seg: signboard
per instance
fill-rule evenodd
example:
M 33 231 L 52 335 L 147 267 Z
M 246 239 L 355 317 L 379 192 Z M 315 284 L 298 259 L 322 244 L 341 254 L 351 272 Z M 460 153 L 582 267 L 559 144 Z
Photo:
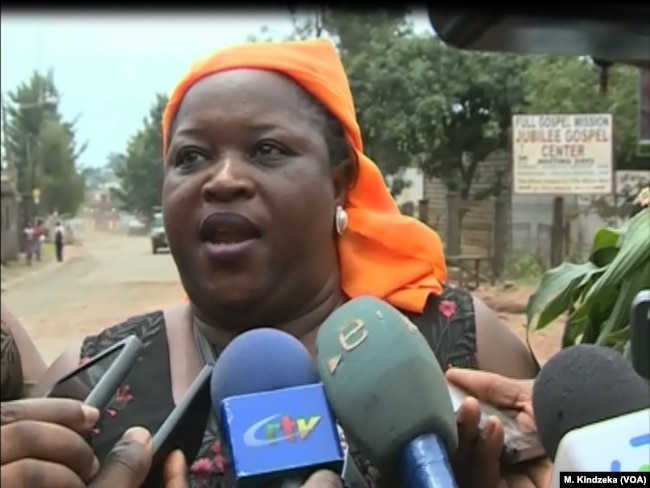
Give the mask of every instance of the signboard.
M 614 206 L 620 205 L 635 198 L 643 187 L 650 186 L 650 170 L 616 170 L 614 174 L 615 178 L 615 194 L 611 195 L 595 197 L 588 195 L 578 195 L 577 202 L 579 206 L 588 206 L 592 204 L 595 199 L 602 199 L 607 205 Z
M 514 194 L 587 195 L 613 194 L 613 123 L 611 114 L 553 114 L 551 115 L 517 115 L 513 117 L 512 125 L 513 189 Z

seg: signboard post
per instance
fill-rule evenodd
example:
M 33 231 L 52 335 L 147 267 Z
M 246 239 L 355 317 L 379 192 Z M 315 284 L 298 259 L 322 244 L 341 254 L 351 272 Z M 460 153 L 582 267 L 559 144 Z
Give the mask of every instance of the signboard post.
M 564 195 L 611 195 L 613 191 L 613 122 L 611 114 L 548 114 L 546 115 L 514 115 L 512 122 L 513 193 L 523 195 L 555 195 L 554 201 L 551 246 L 551 262 L 555 267 L 563 261 L 564 211 Z

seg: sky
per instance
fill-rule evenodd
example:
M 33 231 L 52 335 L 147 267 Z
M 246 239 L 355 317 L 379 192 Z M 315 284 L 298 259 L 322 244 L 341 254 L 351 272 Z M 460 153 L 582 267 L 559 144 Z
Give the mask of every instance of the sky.
M 178 14 L 152 14 L 141 16 L 50 14 L 32 15 L 3 13 L 0 22 L 0 86 L 3 94 L 29 79 L 34 70 L 45 72 L 50 68 L 54 70 L 54 79 L 60 94 L 60 111 L 68 121 L 78 117 L 77 132 L 80 142 L 88 140 L 90 144 L 81 158 L 81 165 L 98 167 L 105 164 L 110 153 L 123 151 L 130 136 L 138 130 L 154 101 L 156 93 L 169 93 L 192 62 L 218 48 L 245 41 L 249 35 L 259 34 L 263 25 L 269 28 L 268 34 L 281 38 L 291 33 L 292 27 L 290 14 L 280 11 L 239 14 L 212 12 L 193 16 Z M 426 17 L 420 12 L 412 17 L 417 31 L 430 30 Z

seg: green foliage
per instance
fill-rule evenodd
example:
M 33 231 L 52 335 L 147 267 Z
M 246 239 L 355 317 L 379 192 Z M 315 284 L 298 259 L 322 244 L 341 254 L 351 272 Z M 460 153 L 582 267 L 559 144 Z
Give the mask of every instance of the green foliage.
M 504 278 L 507 280 L 516 280 L 531 281 L 539 278 L 543 273 L 543 268 L 538 259 L 534 255 L 528 254 L 522 254 L 518 255 L 510 255 L 506 260 L 504 271 Z
M 629 66 L 615 65 L 609 69 L 607 89 L 603 93 L 600 88 L 600 68 L 589 59 L 563 56 L 531 56 L 531 61 L 524 75 L 526 86 L 526 112 L 531 114 L 576 113 L 612 113 L 615 127 L 615 160 L 619 169 L 629 166 L 635 158 L 638 140 L 639 86 L 639 70 Z
M 84 181 L 79 166 L 79 159 L 87 144 L 77 145 L 75 133 L 75 121 L 64 121 L 58 110 L 59 94 L 55 85 L 52 72 L 45 74 L 35 72 L 30 79 L 8 94 L 7 100 L 2 100 L 6 104 L 7 122 L 5 130 L 5 153 L 8 163 L 16 169 L 18 192 L 31 201 L 32 190 L 36 188 L 40 189 L 41 201 L 38 206 L 39 213 L 44 214 L 56 211 L 62 214 L 75 214 L 84 200 Z
M 650 209 L 646 208 L 634 216 L 620 229 L 602 228 L 595 234 L 589 261 L 579 264 L 565 263 L 545 273 L 538 288 L 530 298 L 527 307 L 527 326 L 531 331 L 543 329 L 562 314 L 568 315 L 562 342 L 564 348 L 579 342 L 613 346 L 623 352 L 629 339 L 629 324 L 632 301 L 639 291 L 650 288 Z
M 370 44 L 364 53 L 352 58 L 346 65 L 357 108 L 357 113 L 369 153 L 383 164 L 383 169 L 391 171 L 414 162 L 420 165 L 426 175 L 440 178 L 449 189 L 459 191 L 463 199 L 470 196 L 472 183 L 479 165 L 495 150 L 507 148 L 511 116 L 524 101 L 520 74 L 527 61 L 523 57 L 467 52 L 449 48 L 433 36 L 403 35 L 387 43 L 381 38 Z M 502 188 L 496 187 L 494 194 Z
M 120 190 L 115 190 L 115 194 L 121 202 L 124 209 L 151 220 L 155 207 L 160 205 L 163 181 L 162 140 L 162 117 L 168 98 L 164 95 L 158 94 L 148 116 L 144 119 L 142 128 L 130 138 L 125 153 L 111 155 L 109 163 L 120 183 Z

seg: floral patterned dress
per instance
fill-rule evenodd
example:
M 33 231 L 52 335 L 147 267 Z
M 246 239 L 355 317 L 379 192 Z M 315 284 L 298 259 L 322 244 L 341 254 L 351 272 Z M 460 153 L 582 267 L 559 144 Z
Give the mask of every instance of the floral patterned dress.
M 140 338 L 144 346 L 141 354 L 125 382 L 119 389 L 95 429 L 93 441 L 96 449 L 105 452 L 118 441 L 124 431 L 134 425 L 141 425 L 154 433 L 174 407 L 172 392 L 165 319 L 162 310 L 133 317 L 96 335 L 85 338 L 81 351 L 81 363 L 134 333 Z M 439 297 L 431 297 L 423 314 L 406 314 L 419 328 L 428 341 L 443 369 L 453 366 L 475 368 L 476 332 L 473 302 L 470 294 L 461 289 L 447 286 Z M 190 488 L 229 488 L 224 475 L 228 462 L 222 453 L 218 432 L 211 425 L 207 430 L 198 456 L 190 464 Z M 351 453 L 370 488 L 382 488 L 380 472 L 352 449 Z
M 0 393 L 2 401 L 17 400 L 23 396 L 23 373 L 20 352 L 9 327 L 2 321 L 0 324 Z

